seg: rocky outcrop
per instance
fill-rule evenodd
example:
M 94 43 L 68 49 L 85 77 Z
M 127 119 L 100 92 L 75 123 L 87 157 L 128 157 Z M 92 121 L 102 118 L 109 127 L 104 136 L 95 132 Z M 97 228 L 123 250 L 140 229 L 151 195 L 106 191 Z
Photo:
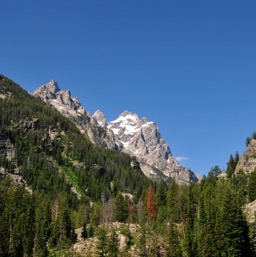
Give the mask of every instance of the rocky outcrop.
M 12 144 L 10 139 L 4 134 L 0 134 L 0 156 L 4 156 L 6 159 L 6 160 L 11 161 L 15 158 L 16 154 L 16 151 L 14 145 Z
M 247 148 L 240 158 L 238 162 L 235 170 L 235 174 L 237 174 L 242 171 L 243 172 L 246 174 L 249 174 L 256 170 L 256 140 L 254 139 L 252 139 L 249 144 Z
M 0 88 L 0 99 L 4 100 L 5 99 L 10 99 L 12 95 L 12 94 L 11 92 L 7 90 L 5 86 L 4 86 Z M 0 81 L 2 80 L 6 80 L 5 79 L 1 74 L 0 76 Z
M 256 200 L 254 201 L 244 205 L 243 207 L 243 211 L 245 215 L 246 219 L 248 223 L 253 223 L 255 222 L 256 212 Z
M 34 118 L 34 119 L 26 121 L 20 121 L 19 125 L 19 129 L 20 129 L 25 132 L 28 132 L 30 130 L 34 130 L 38 129 L 39 121 L 37 118 Z

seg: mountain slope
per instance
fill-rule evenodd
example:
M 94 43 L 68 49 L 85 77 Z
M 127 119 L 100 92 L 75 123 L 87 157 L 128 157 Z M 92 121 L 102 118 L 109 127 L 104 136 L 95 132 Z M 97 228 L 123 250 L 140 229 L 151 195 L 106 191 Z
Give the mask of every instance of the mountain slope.
M 36 99 L 7 78 L 1 75 L 0 86 L 0 109 L 1 113 L 0 118 L 0 169 L 2 174 L 15 173 L 22 177 L 33 190 L 55 191 L 56 193 L 63 190 L 69 193 L 81 194 L 92 199 L 100 199 L 102 194 L 109 195 L 114 195 L 119 191 L 131 193 L 138 197 L 145 185 L 149 183 L 148 179 L 144 176 L 140 169 L 131 167 L 133 159 L 127 155 L 116 152 L 94 145 L 83 135 L 79 131 L 75 124 L 55 110 L 51 108 L 41 101 Z M 72 108 L 64 112 L 71 114 L 73 110 L 86 117 L 86 113 L 80 105 L 75 101 L 69 101 L 69 93 L 65 92 L 66 98 L 62 95 L 57 96 L 63 101 L 63 108 L 68 102 Z M 54 83 L 47 85 L 48 92 L 45 99 L 56 103 L 55 94 L 58 89 Z M 59 186 L 53 186 L 55 184 Z
M 188 183 L 192 181 L 196 182 L 201 178 L 190 170 L 181 166 L 172 155 L 169 147 L 160 134 L 158 127 L 154 122 L 148 122 L 145 117 L 141 119 L 135 114 L 130 113 L 127 111 L 123 112 L 116 120 L 108 123 L 103 113 L 97 110 L 93 116 L 84 109 L 77 98 L 72 98 L 69 91 L 63 91 L 59 89 L 56 81 L 50 81 L 50 82 L 38 88 L 33 95 L 41 99 L 52 106 L 62 114 L 70 119 L 75 123 L 82 133 L 86 134 L 93 143 L 126 153 L 137 158 L 141 168 L 145 175 L 151 178 L 162 178 L 166 180 L 173 177 L 179 183 Z

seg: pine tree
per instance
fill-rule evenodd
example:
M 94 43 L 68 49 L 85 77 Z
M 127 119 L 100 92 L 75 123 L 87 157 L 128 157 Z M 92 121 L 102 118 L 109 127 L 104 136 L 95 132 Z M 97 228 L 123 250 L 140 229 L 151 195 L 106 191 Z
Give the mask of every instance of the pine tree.
M 239 156 L 238 152 L 236 152 L 235 157 L 235 159 L 231 153 L 230 158 L 227 164 L 227 168 L 226 172 L 228 177 L 230 178 L 233 174 L 235 172 L 236 166 L 239 160 Z
M 104 257 L 107 256 L 107 230 L 103 227 L 101 228 L 99 228 L 98 233 L 98 241 L 97 246 L 98 252 L 100 257 Z
M 114 216 L 116 220 L 116 221 L 121 222 L 126 222 L 128 218 L 129 214 L 129 205 L 128 200 L 124 198 L 120 192 L 119 192 L 115 198 L 114 201 Z
M 168 229 L 167 241 L 166 256 L 169 257 L 178 257 L 182 256 L 182 253 L 180 245 L 180 240 L 179 238 L 177 224 L 175 224 L 173 219 L 170 219 Z
M 35 226 L 35 252 L 36 256 L 40 257 L 44 257 L 48 256 L 47 242 L 49 238 L 50 232 L 51 218 L 51 214 L 49 206 L 49 202 L 46 200 L 42 199 L 41 202 L 36 211 Z
M 251 256 L 249 241 L 248 234 L 248 228 L 243 215 L 236 193 L 232 191 L 231 187 L 226 187 L 224 192 L 223 197 L 222 209 L 220 215 L 221 221 L 222 223 L 221 230 L 223 237 L 224 242 L 222 252 L 226 256 L 232 256 L 236 257 Z
M 209 177 L 211 176 L 216 177 L 222 173 L 222 172 L 218 165 L 215 165 L 215 166 L 211 168 L 208 174 L 208 178 Z
M 171 184 L 170 184 L 167 192 L 166 201 L 166 206 L 168 214 L 168 217 L 172 219 L 176 222 L 180 222 L 181 220 L 180 210 L 179 206 L 179 202 L 181 202 L 179 198 L 179 193 L 180 195 L 179 189 L 179 185 L 174 181 L 176 180 L 172 180 Z M 182 202 L 181 204 L 183 204 Z
M 248 193 L 249 201 L 251 202 L 255 200 L 256 198 L 256 171 L 255 171 L 251 173 L 249 178 L 248 185 Z
M 90 223 L 88 230 L 88 238 L 90 238 L 94 236 L 94 228 L 92 224 Z
M 158 207 L 162 206 L 166 206 L 166 196 L 168 188 L 165 182 L 162 180 L 159 185 L 157 189 L 156 196 L 156 200 Z
M 83 239 L 86 239 L 88 237 L 87 226 L 86 220 L 83 225 L 82 235 L 81 233 L 81 235 Z
M 196 199 L 196 194 L 195 192 L 197 188 L 195 184 L 190 184 L 189 187 L 189 191 L 187 205 L 186 219 L 185 228 L 185 246 L 186 252 L 189 257 L 196 257 L 197 255 L 197 248 L 198 250 L 196 237 L 197 236 L 196 231 L 196 218 L 197 220 L 196 213 L 197 208 L 198 210 Z
M 107 256 L 110 257 L 117 257 L 119 252 L 118 245 L 118 237 L 115 231 L 112 229 L 110 233 L 110 237 L 107 244 L 107 252 L 108 252 Z

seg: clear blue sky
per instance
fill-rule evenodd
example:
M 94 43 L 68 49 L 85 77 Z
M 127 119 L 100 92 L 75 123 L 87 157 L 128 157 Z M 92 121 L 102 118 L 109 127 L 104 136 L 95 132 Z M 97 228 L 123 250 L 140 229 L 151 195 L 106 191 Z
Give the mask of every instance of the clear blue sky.
M 13 0 L 1 2 L 0 29 L 0 72 L 13 80 L 29 91 L 33 91 L 39 86 L 55 78 L 62 89 L 70 89 L 72 95 L 78 97 L 86 109 L 92 113 L 99 108 L 104 112 L 108 120 L 113 120 L 124 110 L 128 110 L 157 123 L 164 139 L 168 142 L 174 156 L 189 158 L 181 164 L 205 175 L 215 164 L 225 169 L 230 153 L 234 154 L 237 149 L 240 154 L 245 150 L 245 140 L 256 128 L 256 1 L 218 0 L 193 1 L 189 0 L 173 1 L 131 0 L 127 1 L 117 0 L 94 0 L 58 1 Z

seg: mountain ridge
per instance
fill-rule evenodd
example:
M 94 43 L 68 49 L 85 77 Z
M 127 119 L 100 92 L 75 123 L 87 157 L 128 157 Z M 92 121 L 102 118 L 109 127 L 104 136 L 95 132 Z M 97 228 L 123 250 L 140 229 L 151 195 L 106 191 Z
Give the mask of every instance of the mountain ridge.
M 87 135 L 92 142 L 112 150 L 121 151 L 137 158 L 143 172 L 147 177 L 167 180 L 171 178 L 175 179 L 178 183 L 185 184 L 192 182 L 198 182 L 201 177 L 189 169 L 180 165 L 172 155 L 169 147 L 162 137 L 155 122 L 149 122 L 144 116 L 141 120 L 137 115 L 126 110 L 122 112 L 116 120 L 108 122 L 103 112 L 98 110 L 92 115 L 85 109 L 77 98 L 72 97 L 69 90 L 61 91 L 55 79 L 37 88 L 38 89 L 32 94 L 52 106 L 62 114 L 70 119 L 75 123 L 82 133 Z

